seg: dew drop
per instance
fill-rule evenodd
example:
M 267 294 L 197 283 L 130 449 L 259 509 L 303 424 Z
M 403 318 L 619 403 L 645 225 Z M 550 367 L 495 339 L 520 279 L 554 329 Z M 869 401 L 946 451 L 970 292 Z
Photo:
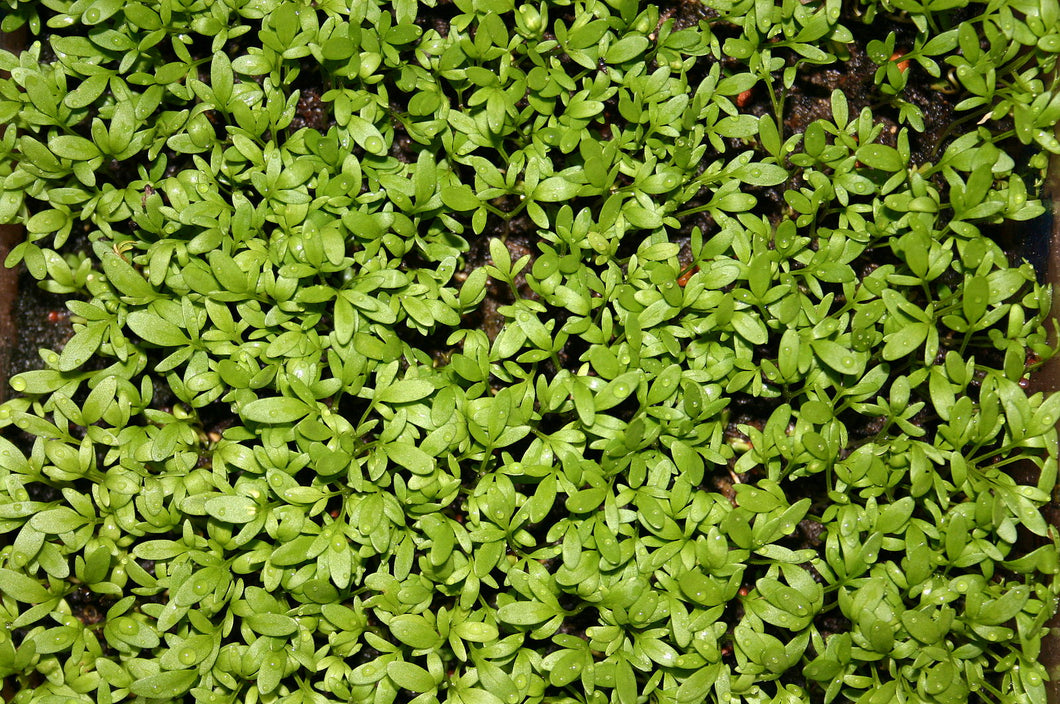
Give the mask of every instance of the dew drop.
M 366 150 L 373 153 L 377 153 L 382 151 L 384 147 L 384 142 L 380 137 L 372 136 L 365 140 L 364 146 Z
M 189 647 L 181 650 L 178 655 L 178 660 L 185 665 L 191 665 L 195 662 L 196 656 L 195 650 Z

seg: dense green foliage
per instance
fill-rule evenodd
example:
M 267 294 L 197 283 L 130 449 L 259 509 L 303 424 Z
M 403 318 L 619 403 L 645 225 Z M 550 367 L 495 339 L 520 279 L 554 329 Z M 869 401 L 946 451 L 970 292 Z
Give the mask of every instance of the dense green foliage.
M 1039 645 L 1059 592 L 1056 535 L 1038 511 L 1055 486 L 1059 397 L 1028 393 L 1021 381 L 1051 351 L 1046 341 L 1047 291 L 986 234 L 1002 221 L 1035 218 L 1043 152 L 1020 164 L 1001 145 L 1060 151 L 1050 131 L 1060 114 L 1052 73 L 1060 43 L 1057 2 L 874 2 L 842 15 L 840 2 L 713 2 L 711 15 L 675 4 L 686 27 L 635 0 L 397 2 L 238 0 L 5 0 L 4 30 L 26 22 L 37 40 L 20 56 L 1 53 L 0 222 L 24 222 L 29 236 L 13 255 L 47 290 L 69 295 L 75 333 L 61 351 L 42 351 L 43 367 L 11 379 L 20 396 L 0 407 L 0 622 L 0 672 L 12 679 L 18 704 L 75 701 L 587 703 L 1045 701 Z M 822 97 L 827 113 L 794 133 L 784 122 L 786 94 L 801 72 L 847 61 L 858 30 L 901 14 L 913 41 L 897 48 L 894 33 L 869 43 L 875 105 L 856 114 L 840 89 Z M 929 158 L 909 161 L 926 115 L 906 91 L 912 75 L 962 95 L 955 129 Z M 1037 485 L 1019 485 L 1008 473 L 1019 461 L 1039 470 Z M 742 110 L 753 93 L 770 109 Z M 760 424 L 734 414 L 761 408 Z M 104 611 L 86 619 L 86 600 Z

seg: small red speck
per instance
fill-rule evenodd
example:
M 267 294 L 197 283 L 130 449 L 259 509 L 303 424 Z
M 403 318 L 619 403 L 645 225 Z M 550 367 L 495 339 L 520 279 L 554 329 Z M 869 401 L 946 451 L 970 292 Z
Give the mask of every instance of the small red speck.
M 753 93 L 752 89 L 748 89 L 743 91 L 737 96 L 736 101 L 737 106 L 741 108 L 745 107 L 750 101 L 752 97 Z
M 746 596 L 749 594 L 750 590 L 747 586 L 743 586 L 738 590 L 738 594 L 741 596 Z
M 900 50 L 894 52 L 890 58 L 890 61 L 894 62 L 897 61 L 899 70 L 904 73 L 909 68 L 910 62 L 908 59 L 900 61 L 898 61 L 901 57 L 905 55 L 905 52 Z
M 678 285 L 682 287 L 686 285 L 688 281 L 695 273 L 699 271 L 698 264 L 689 270 L 682 274 L 677 280 Z
M 732 645 L 726 644 L 721 648 L 721 652 L 722 656 L 728 656 L 732 654 L 733 650 Z
M 339 515 L 339 511 L 338 509 L 334 509 L 329 512 L 330 517 L 337 519 Z
M 47 316 L 49 322 L 56 323 L 60 322 L 63 318 L 63 314 L 59 311 L 50 311 Z

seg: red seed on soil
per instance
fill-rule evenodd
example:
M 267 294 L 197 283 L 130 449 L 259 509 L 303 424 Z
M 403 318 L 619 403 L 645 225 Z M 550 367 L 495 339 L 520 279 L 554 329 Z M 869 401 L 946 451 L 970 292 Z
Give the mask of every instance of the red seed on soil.
M 737 96 L 736 101 L 737 106 L 741 108 L 745 107 L 749 103 L 751 99 L 753 94 L 753 90 L 749 88 L 743 91 Z
M 677 280 L 678 286 L 684 287 L 692 276 L 700 270 L 697 264 L 681 275 Z
M 910 62 L 908 59 L 899 61 L 898 60 L 905 55 L 906 52 L 899 50 L 893 53 L 889 60 L 893 62 L 897 61 L 899 70 L 904 73 L 909 68 Z

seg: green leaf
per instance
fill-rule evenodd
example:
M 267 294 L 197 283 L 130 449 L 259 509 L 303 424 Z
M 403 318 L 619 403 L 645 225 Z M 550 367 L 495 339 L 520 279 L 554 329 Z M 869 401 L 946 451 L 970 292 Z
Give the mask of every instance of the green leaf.
M 290 636 L 298 631 L 297 623 L 292 617 L 274 613 L 259 613 L 244 617 L 244 622 L 255 632 L 264 636 L 281 637 Z
M 272 69 L 271 63 L 265 57 L 260 54 L 255 54 L 251 55 L 245 55 L 238 57 L 231 63 L 233 70 L 241 74 L 254 76 L 268 74 Z
M 421 379 L 408 379 L 397 381 L 377 392 L 376 401 L 387 404 L 400 403 L 410 403 L 424 398 L 430 395 L 435 389 L 434 385 L 429 381 Z
M 271 398 L 258 399 L 249 403 L 240 410 L 243 418 L 249 421 L 267 424 L 278 424 L 289 423 L 299 420 L 309 414 L 311 410 L 307 404 L 295 398 L 289 397 L 269 397 Z
M 403 643 L 417 649 L 433 648 L 441 642 L 441 637 L 424 617 L 410 614 L 393 617 L 388 625 L 392 634 Z
M 251 498 L 244 496 L 227 495 L 208 499 L 205 503 L 206 512 L 211 516 L 221 521 L 238 524 L 251 522 L 258 515 L 259 507 Z
M 965 281 L 964 294 L 962 301 L 962 306 L 965 319 L 968 323 L 974 324 L 978 323 L 986 311 L 990 296 L 990 288 L 988 280 L 981 276 L 972 276 Z
M 49 149 L 56 155 L 60 157 L 78 161 L 88 161 L 101 155 L 100 151 L 93 142 L 80 136 L 70 135 L 62 135 L 51 138 L 48 142 Z
M 58 362 L 58 369 L 65 372 L 73 371 L 79 368 L 93 356 L 99 348 L 109 328 L 108 322 L 94 322 L 87 325 L 76 333 L 64 346 Z
M 720 662 L 701 668 L 682 682 L 677 691 L 677 704 L 697 704 L 708 700 L 709 693 L 720 675 Z
M 27 461 L 25 456 L 15 445 L 5 438 L 0 437 L 0 467 L 11 472 L 20 473 L 24 473 L 27 466 Z
M 459 692 L 459 701 L 465 704 L 503 704 L 503 700 L 494 694 L 486 690 L 478 688 L 461 688 L 452 691 Z
M 857 159 L 867 166 L 884 171 L 895 173 L 905 168 L 901 156 L 895 148 L 879 144 L 867 144 L 858 148 L 856 153 Z
M 189 339 L 179 327 L 160 316 L 145 310 L 131 312 L 126 319 L 129 327 L 137 336 L 150 343 L 164 347 L 179 347 L 189 344 Z
M 34 515 L 30 520 L 30 524 L 39 531 L 50 534 L 61 534 L 73 531 L 87 524 L 89 520 L 67 507 L 56 507 Z
M 441 190 L 441 198 L 443 203 L 448 207 L 458 211 L 467 211 L 475 209 L 481 206 L 481 201 L 475 194 L 471 187 L 463 184 L 456 186 L 452 186 L 446 187 Z
M 918 322 L 907 325 L 902 329 L 890 334 L 885 337 L 886 343 L 882 352 L 883 358 L 889 362 L 909 355 L 921 345 L 927 337 L 929 331 L 927 323 Z
M 751 313 L 740 311 L 733 313 L 732 322 L 733 328 L 745 339 L 755 345 L 764 345 L 768 340 L 768 330 L 764 322 L 756 315 Z
M 788 179 L 789 173 L 782 167 L 774 164 L 758 163 L 750 163 L 736 170 L 733 174 L 745 183 L 756 186 L 766 187 L 779 185 Z
M 420 693 L 432 691 L 436 688 L 435 680 L 427 670 L 415 664 L 403 661 L 392 661 L 387 666 L 387 676 L 398 686 L 411 691 Z
M 431 473 L 434 469 L 434 461 L 432 457 L 422 450 L 408 443 L 391 442 L 383 447 L 385 453 L 391 460 L 417 474 L 426 475 Z
M 473 622 L 467 621 L 454 625 L 453 630 L 457 636 L 463 640 L 482 643 L 490 643 L 498 638 L 499 632 L 496 626 L 481 622 Z
M 45 587 L 35 580 L 16 572 L 0 567 L 0 592 L 22 602 L 32 604 L 39 604 L 49 601 L 53 596 Z
M 503 241 L 497 238 L 494 238 L 489 241 L 491 260 L 494 266 L 500 271 L 503 276 L 510 276 L 512 266 L 510 253 L 507 247 Z
M 604 56 L 604 61 L 609 64 L 617 64 L 625 62 L 637 57 L 647 49 L 650 43 L 646 37 L 637 35 L 631 35 L 623 38 L 609 47 Z
M 603 487 L 591 488 L 578 491 L 568 497 L 566 501 L 566 506 L 567 510 L 573 513 L 587 513 L 596 509 L 603 502 L 607 492 L 607 489 Z
M 222 51 L 214 53 L 211 65 L 211 87 L 215 96 L 220 104 L 218 107 L 224 108 L 231 98 L 234 84 L 234 80 L 232 64 L 226 53 Z
M 163 672 L 138 679 L 132 682 L 129 689 L 132 694 L 152 699 L 171 699 L 188 691 L 198 681 L 199 677 L 197 670 L 177 670 Z
M 497 613 L 498 619 L 508 624 L 520 626 L 530 626 L 542 623 L 557 615 L 557 611 L 552 607 L 536 601 L 522 601 L 508 604 L 500 608 Z
M 638 205 L 631 204 L 626 206 L 622 209 L 622 213 L 626 220 L 634 227 L 642 229 L 655 229 L 662 225 L 662 217 L 656 213 Z
M 88 77 L 66 95 L 63 100 L 63 104 L 75 110 L 79 110 L 92 104 L 101 95 L 108 85 L 110 77 L 106 72 Z
M 366 152 L 379 156 L 385 155 L 387 147 L 382 135 L 374 124 L 358 116 L 351 116 L 348 128 L 351 135 L 354 139 Z
M 849 375 L 861 375 L 864 371 L 867 355 L 853 351 L 833 341 L 821 339 L 812 341 L 811 346 L 818 357 L 827 365 L 836 371 Z
M 545 179 L 540 182 L 535 189 L 532 196 L 534 200 L 545 202 L 556 202 L 565 201 L 570 199 L 577 195 L 581 187 L 579 184 L 572 183 L 564 178 L 559 176 L 554 176 Z

